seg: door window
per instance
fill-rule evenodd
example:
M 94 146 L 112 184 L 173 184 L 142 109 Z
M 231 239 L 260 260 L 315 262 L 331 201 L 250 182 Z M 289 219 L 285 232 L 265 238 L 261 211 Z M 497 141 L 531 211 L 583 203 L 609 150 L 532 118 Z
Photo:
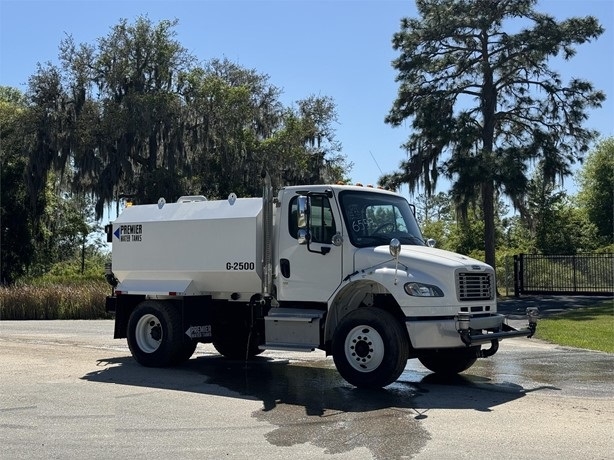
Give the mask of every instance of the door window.
M 311 242 L 327 244 L 331 244 L 332 238 L 336 232 L 336 227 L 328 197 L 320 196 L 311 196 L 311 215 L 309 220 L 311 233 Z M 292 237 L 296 239 L 298 231 L 297 216 L 297 196 L 292 199 L 290 203 L 290 207 L 288 228 Z

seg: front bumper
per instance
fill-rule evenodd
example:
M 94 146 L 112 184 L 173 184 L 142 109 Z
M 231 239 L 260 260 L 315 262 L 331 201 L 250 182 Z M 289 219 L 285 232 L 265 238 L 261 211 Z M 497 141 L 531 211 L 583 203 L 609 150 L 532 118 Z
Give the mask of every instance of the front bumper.
M 473 346 L 489 343 L 507 338 L 522 337 L 532 337 L 536 329 L 538 314 L 537 308 L 531 307 L 526 310 L 528 324 L 526 328 L 516 329 L 508 324 L 506 316 L 499 314 L 477 315 L 461 312 L 452 318 L 407 319 L 406 325 L 413 348 L 418 349 L 449 348 Z
M 517 337 L 532 337 L 536 330 L 538 314 L 538 309 L 535 307 L 529 307 L 526 311 L 528 322 L 527 328 L 520 329 L 516 329 L 507 324 L 504 319 L 498 328 L 479 328 L 471 316 L 471 314 L 463 313 L 459 313 L 456 317 L 456 327 L 462 341 L 466 346 L 475 345 L 491 342 L 494 340 Z

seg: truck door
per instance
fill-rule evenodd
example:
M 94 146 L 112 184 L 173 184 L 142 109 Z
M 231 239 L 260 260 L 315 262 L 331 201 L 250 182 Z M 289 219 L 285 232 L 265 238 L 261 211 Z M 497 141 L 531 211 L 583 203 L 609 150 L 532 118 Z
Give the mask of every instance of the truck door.
M 299 244 L 297 237 L 298 232 L 297 217 L 297 195 L 285 204 L 286 209 L 282 210 L 279 228 L 278 267 L 278 301 L 303 301 L 326 302 L 341 282 L 342 268 L 342 246 L 336 246 L 332 244 L 332 238 L 337 232 L 341 231 L 340 216 L 336 213 L 337 207 L 331 205 L 328 197 L 316 195 L 311 197 L 311 214 L 310 218 L 311 238 L 310 244 Z

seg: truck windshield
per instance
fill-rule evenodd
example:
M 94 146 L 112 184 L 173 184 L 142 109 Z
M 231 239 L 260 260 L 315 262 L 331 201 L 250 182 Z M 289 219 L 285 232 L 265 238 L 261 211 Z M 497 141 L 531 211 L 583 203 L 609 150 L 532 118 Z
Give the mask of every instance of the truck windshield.
M 339 194 L 342 212 L 352 244 L 357 247 L 369 247 L 389 244 L 392 238 L 397 238 L 402 244 L 425 245 L 424 241 L 412 211 L 407 201 L 401 197 L 374 192 L 360 191 L 344 191 Z

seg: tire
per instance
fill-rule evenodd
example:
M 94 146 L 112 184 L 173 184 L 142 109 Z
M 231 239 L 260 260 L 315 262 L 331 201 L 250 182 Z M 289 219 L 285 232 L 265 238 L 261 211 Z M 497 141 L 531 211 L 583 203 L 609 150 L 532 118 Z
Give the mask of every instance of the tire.
M 477 361 L 477 353 L 481 347 L 473 347 L 465 348 L 447 349 L 435 350 L 424 352 L 418 357 L 423 366 L 435 373 L 450 376 L 455 375 L 468 369 Z
M 252 331 L 250 324 L 249 312 L 236 311 L 236 308 L 228 307 L 222 311 L 218 311 L 218 318 L 213 327 L 213 332 L 212 343 L 214 347 L 220 354 L 229 359 L 236 360 L 247 360 L 264 352 L 259 347 L 258 339 L 256 331 Z
M 380 388 L 395 382 L 403 371 L 407 362 L 409 351 L 409 347 L 406 335 L 401 323 L 389 313 L 381 309 L 370 307 L 365 307 L 353 311 L 344 317 L 338 326 L 333 337 L 332 350 L 333 357 L 337 370 L 345 380 L 356 387 L 367 388 Z
M 136 361 L 145 367 L 163 367 L 175 365 L 188 359 L 194 351 L 197 344 L 183 333 L 181 313 L 178 308 L 167 302 L 162 301 L 146 300 L 138 305 L 129 317 L 127 339 L 130 350 Z

